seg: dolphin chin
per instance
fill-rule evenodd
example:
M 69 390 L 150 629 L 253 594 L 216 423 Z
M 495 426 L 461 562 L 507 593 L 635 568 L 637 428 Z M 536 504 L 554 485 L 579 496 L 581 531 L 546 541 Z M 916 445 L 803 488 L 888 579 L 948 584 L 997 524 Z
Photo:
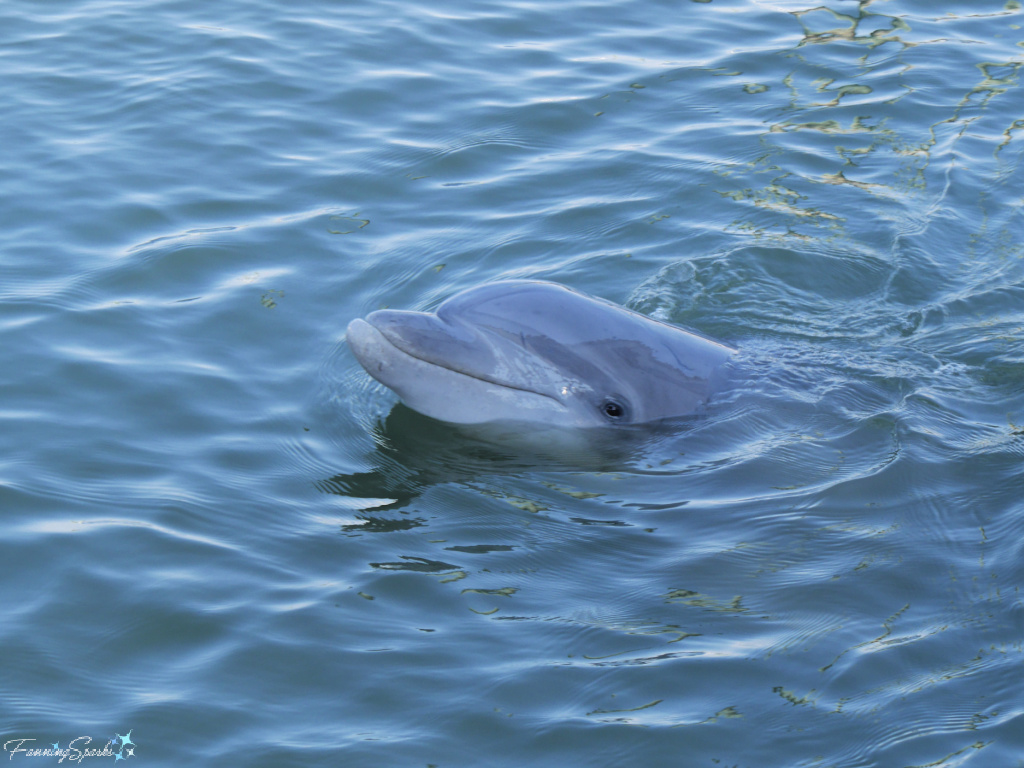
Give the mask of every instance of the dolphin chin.
M 541 427 L 621 427 L 670 419 L 699 412 L 714 389 L 722 368 L 736 350 L 721 343 L 553 283 L 534 281 L 510 281 L 488 284 L 459 293 L 441 304 L 434 313 L 383 309 L 348 324 L 347 340 L 358 361 L 371 376 L 394 391 L 407 406 L 425 415 L 455 424 L 524 423 Z

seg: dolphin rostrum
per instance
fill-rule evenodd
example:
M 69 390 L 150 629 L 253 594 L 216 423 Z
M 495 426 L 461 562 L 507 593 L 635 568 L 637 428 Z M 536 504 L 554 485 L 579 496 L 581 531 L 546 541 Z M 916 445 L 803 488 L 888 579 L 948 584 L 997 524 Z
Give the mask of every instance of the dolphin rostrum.
M 490 283 L 463 291 L 446 300 L 433 313 L 382 309 L 349 323 L 346 339 L 360 364 L 374 378 L 394 391 L 409 408 L 439 420 L 459 424 L 484 424 L 494 422 L 523 422 L 551 427 L 584 427 L 644 424 L 696 413 L 712 393 L 723 366 L 737 350 L 716 341 L 551 282 L 519 280 Z

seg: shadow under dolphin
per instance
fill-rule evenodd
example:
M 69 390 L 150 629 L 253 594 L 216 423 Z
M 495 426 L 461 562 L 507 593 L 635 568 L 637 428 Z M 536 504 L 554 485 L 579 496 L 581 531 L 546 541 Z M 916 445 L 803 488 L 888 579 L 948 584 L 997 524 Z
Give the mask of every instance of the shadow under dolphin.
M 609 430 L 555 427 L 542 429 L 516 422 L 493 422 L 482 425 L 455 425 L 425 416 L 398 402 L 384 419 L 377 421 L 370 430 L 375 443 L 371 469 L 362 472 L 339 473 L 315 483 L 320 491 L 364 502 L 357 515 L 362 522 L 352 528 L 394 530 L 416 526 L 413 522 L 379 517 L 372 513 L 405 509 L 428 488 L 445 483 L 476 483 L 483 478 L 543 472 L 587 473 L 632 472 L 641 473 L 648 447 L 667 437 L 676 438 L 703 417 L 685 417 L 633 428 Z

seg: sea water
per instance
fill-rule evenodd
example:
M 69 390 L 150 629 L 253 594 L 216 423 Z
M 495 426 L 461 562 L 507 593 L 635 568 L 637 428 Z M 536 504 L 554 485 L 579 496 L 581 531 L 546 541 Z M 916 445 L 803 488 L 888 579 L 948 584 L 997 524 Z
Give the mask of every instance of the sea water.
M 22 765 L 133 761 L 150 766 L 737 766 L 751 768 L 1024 766 L 1024 170 L 1024 13 L 1018 0 L 657 0 L 309 2 L 154 0 L 6 0 L 0 9 L 0 635 L 0 756 Z M 695 420 L 611 464 L 582 466 L 480 447 L 406 411 L 363 373 L 343 342 L 346 323 L 379 307 L 428 310 L 462 288 L 509 277 L 551 279 L 737 345 L 745 375 Z

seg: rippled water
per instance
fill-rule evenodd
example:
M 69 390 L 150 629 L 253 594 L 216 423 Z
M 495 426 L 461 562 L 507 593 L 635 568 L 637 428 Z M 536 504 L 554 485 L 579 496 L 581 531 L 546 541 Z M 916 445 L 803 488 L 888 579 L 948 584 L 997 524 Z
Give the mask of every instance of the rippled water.
M 1020 1 L 784 0 L 373 3 L 9 0 L 0 7 L 0 331 L 6 362 L 0 373 L 0 724 L 10 762 L 47 765 L 61 758 L 11 750 L 86 745 L 147 765 L 343 766 L 1024 766 L 1024 216 L 1024 29 Z M 450 430 L 409 413 L 363 374 L 342 340 L 346 322 L 380 306 L 425 309 L 478 282 L 521 277 L 552 279 L 737 344 L 745 377 L 685 430 L 652 436 L 637 456 L 598 470 L 481 451 Z

